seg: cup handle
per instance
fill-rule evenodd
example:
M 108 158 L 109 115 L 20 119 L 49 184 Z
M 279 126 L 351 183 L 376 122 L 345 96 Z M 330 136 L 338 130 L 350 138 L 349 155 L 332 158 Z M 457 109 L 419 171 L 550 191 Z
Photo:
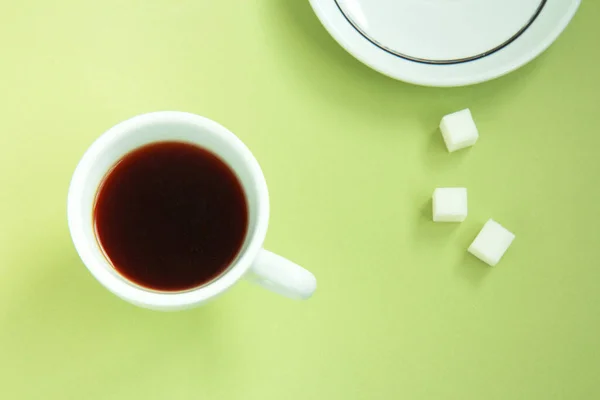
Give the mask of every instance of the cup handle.
M 261 286 L 266 289 L 286 297 L 294 299 L 302 300 L 309 299 L 316 289 L 316 278 L 312 273 L 296 264 L 276 254 L 262 248 L 246 277 L 250 281 Z

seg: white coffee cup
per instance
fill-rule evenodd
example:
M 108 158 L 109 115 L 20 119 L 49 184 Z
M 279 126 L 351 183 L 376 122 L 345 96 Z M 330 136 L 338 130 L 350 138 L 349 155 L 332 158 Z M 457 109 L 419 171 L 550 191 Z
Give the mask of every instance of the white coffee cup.
M 263 249 L 269 218 L 269 200 L 266 181 L 257 161 L 246 146 L 232 133 L 218 123 L 197 115 L 181 112 L 156 112 L 134 117 L 115 126 L 98 138 L 85 153 L 74 172 L 68 193 L 68 222 L 73 242 L 83 262 L 95 278 L 110 291 L 121 298 L 141 307 L 165 311 L 185 309 L 201 305 L 226 291 L 243 278 L 247 279 L 281 295 L 296 299 L 308 299 L 316 289 L 316 279 L 312 273 L 282 257 Z M 96 237 L 93 216 L 94 204 L 98 188 L 108 171 L 124 156 L 133 150 L 147 144 L 162 141 L 179 141 L 198 145 L 214 153 L 224 160 L 237 175 L 245 191 L 249 212 L 248 232 L 243 245 L 237 257 L 223 274 L 214 280 L 202 286 L 182 292 L 161 292 L 142 287 L 122 276 L 111 264 L 104 254 Z

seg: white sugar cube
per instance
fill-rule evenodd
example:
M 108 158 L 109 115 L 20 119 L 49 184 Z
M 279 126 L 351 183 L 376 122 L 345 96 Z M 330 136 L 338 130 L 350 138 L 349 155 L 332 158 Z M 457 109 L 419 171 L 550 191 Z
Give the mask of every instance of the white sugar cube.
M 432 200 L 433 208 L 433 220 L 436 222 L 463 222 L 467 216 L 468 211 L 467 206 L 467 188 L 438 188 L 434 191 Z
M 515 235 L 490 218 L 486 223 L 478 235 L 468 249 L 469 252 L 478 258 L 491 266 L 495 266 L 500 260 L 511 244 L 515 237 Z
M 469 109 L 466 109 L 444 116 L 441 122 L 440 127 L 445 143 L 449 152 L 453 152 L 460 149 L 471 146 L 478 140 L 478 131 Z

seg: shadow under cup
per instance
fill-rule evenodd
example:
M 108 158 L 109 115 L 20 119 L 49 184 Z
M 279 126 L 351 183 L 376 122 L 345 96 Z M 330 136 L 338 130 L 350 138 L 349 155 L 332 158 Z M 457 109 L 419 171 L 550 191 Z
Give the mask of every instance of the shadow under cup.
M 112 128 L 95 141 L 83 157 L 74 174 L 69 191 L 68 208 L 69 227 L 77 251 L 90 272 L 107 288 L 120 297 L 135 304 L 152 308 L 166 308 L 192 306 L 217 295 L 231 286 L 245 274 L 262 247 L 268 222 L 269 210 L 267 187 L 258 163 L 243 143 L 233 134 L 215 122 L 196 115 L 179 112 L 160 112 L 135 117 Z M 112 265 L 99 242 L 95 231 L 94 210 L 97 194 L 102 182 L 116 164 L 131 152 L 143 146 L 159 142 L 184 142 L 203 148 L 216 155 L 235 173 L 244 191 L 248 213 L 248 220 L 246 236 L 234 260 L 215 279 L 183 291 L 159 291 L 142 286 L 121 275 Z

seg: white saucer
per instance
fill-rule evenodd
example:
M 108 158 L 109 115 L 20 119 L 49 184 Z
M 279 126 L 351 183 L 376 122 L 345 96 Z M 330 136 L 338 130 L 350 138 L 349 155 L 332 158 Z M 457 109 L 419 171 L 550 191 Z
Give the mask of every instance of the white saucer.
M 309 0 L 317 15 L 331 35 L 350 53 L 359 60 L 378 71 L 396 79 L 427 86 L 461 86 L 483 82 L 506 74 L 522 66 L 536 57 L 552 44 L 569 23 L 579 6 L 581 0 Z

